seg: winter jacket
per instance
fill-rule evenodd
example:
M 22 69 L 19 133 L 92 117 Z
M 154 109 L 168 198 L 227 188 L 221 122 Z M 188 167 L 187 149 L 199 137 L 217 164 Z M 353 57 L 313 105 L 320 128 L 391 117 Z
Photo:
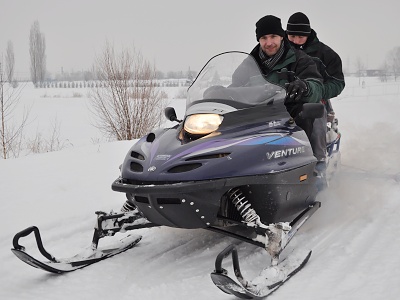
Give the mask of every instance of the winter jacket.
M 311 33 L 307 40 L 305 44 L 300 46 L 292 44 L 294 47 L 302 50 L 311 57 L 312 57 L 316 64 L 320 73 L 323 77 L 324 81 L 324 91 L 322 99 L 328 100 L 329 99 L 337 96 L 341 93 L 345 86 L 345 82 L 344 77 L 342 70 L 342 62 L 338 54 L 328 46 L 323 43 L 318 39 L 317 34 L 314 30 L 311 30 Z
M 262 65 L 259 53 L 260 44 L 257 44 L 250 54 L 255 59 L 266 79 L 271 82 L 286 88 L 286 84 L 293 81 L 298 78 L 303 80 L 307 83 L 308 89 L 307 94 L 303 96 L 300 103 L 287 103 L 286 106 L 291 116 L 295 118 L 301 110 L 302 104 L 306 102 L 317 103 L 322 99 L 323 90 L 322 77 L 318 71 L 317 67 L 312 58 L 307 55 L 302 51 L 294 49 L 290 44 L 288 40 L 284 38 L 285 51 L 281 58 L 273 68 L 272 70 L 266 70 Z M 245 60 L 234 73 L 232 80 L 234 86 L 244 86 L 252 74 L 246 74 L 249 68 Z

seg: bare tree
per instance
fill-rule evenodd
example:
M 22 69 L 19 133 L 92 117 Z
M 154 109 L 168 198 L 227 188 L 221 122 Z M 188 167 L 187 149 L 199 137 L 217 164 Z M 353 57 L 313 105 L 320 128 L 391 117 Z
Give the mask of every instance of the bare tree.
M 9 40 L 7 45 L 6 54 L 5 66 L 6 70 L 6 75 L 7 81 L 11 84 L 12 84 L 14 75 L 15 60 L 14 53 L 13 45 L 11 41 Z
M 397 78 L 400 74 L 400 47 L 396 47 L 390 51 L 387 57 L 387 64 L 389 65 L 390 69 L 393 73 L 396 82 L 397 80 Z
M 152 129 L 160 126 L 163 114 L 165 93 L 161 93 L 160 89 L 156 87 L 156 69 L 147 62 L 140 53 L 135 50 L 122 50 L 117 56 L 112 45 L 106 43 L 105 49 L 100 57 L 96 60 L 95 65 L 97 77 L 101 82 L 92 89 L 92 100 L 93 110 L 98 119 L 96 126 L 107 136 L 118 140 L 128 140 L 138 138 L 149 132 Z
M 384 62 L 381 67 L 381 71 L 379 75 L 379 78 L 381 82 L 387 82 L 388 80 L 388 78 L 390 67 L 387 61 L 384 61 Z
M 71 146 L 73 145 L 67 140 L 61 140 L 60 137 L 61 133 L 60 131 L 61 123 L 57 120 L 56 116 L 51 125 L 51 133 L 48 139 L 44 139 L 41 132 L 37 132 L 33 139 L 29 139 L 27 142 L 27 150 L 31 153 L 40 153 L 58 151 Z
M 13 113 L 18 103 L 22 89 L 22 87 L 16 88 L 11 88 L 11 84 L 5 83 L 1 61 L 0 63 L 0 141 L 1 153 L 0 157 L 6 159 L 12 156 L 17 157 L 21 149 L 21 145 L 23 134 L 23 130 L 27 122 L 29 113 L 25 111 L 17 124 L 16 117 Z
M 38 83 L 44 81 L 46 72 L 46 56 L 45 52 L 46 48 L 45 38 L 43 34 L 41 33 L 40 29 L 39 22 L 36 20 L 31 27 L 30 32 L 29 47 L 31 61 L 31 65 L 30 69 L 32 82 L 36 85 Z

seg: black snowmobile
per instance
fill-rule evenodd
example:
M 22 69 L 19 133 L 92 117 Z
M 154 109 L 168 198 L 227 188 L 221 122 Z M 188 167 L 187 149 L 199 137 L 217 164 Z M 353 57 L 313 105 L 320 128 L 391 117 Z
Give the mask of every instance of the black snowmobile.
M 188 90 L 185 117 L 179 121 L 174 108 L 167 108 L 165 114 L 169 120 L 177 122 L 176 126 L 155 130 L 137 141 L 129 151 L 121 167 L 121 176 L 112 183 L 112 190 L 126 193 L 127 199 L 120 213 L 97 212 L 97 219 L 91 249 L 70 259 L 62 260 L 56 259 L 43 248 L 38 228 L 31 227 L 19 232 L 14 238 L 12 251 L 23 261 L 33 266 L 54 273 L 61 273 L 75 270 L 124 251 L 136 245 L 142 237 L 133 236 L 126 238 L 113 249 L 98 249 L 99 239 L 119 233 L 146 227 L 163 226 L 186 228 L 202 228 L 223 234 L 266 249 L 272 261 L 268 269 L 274 269 L 276 275 L 264 280 L 246 281 L 240 271 L 237 250 L 233 244 L 218 254 L 211 277 L 213 281 L 222 291 L 247 299 L 266 297 L 305 265 L 311 255 L 311 251 L 298 255 L 289 256 L 280 262 L 280 255 L 298 230 L 321 205 L 316 200 L 319 178 L 315 172 L 316 161 L 306 134 L 289 115 L 285 106 L 286 92 L 284 88 L 266 81 L 252 57 L 243 52 L 227 52 L 216 56 L 208 61 Z M 333 174 L 340 161 L 339 143 L 341 135 L 333 125 L 327 150 L 329 155 L 327 174 Z M 40 261 L 28 254 L 18 240 L 28 235 L 34 232 L 40 252 L 50 261 Z M 302 118 L 317 118 L 322 116 L 324 109 L 323 104 L 303 104 Z M 236 69 L 245 61 L 250 75 L 246 84 L 242 85 L 235 83 Z M 222 266 L 222 261 L 232 253 L 234 271 L 239 283 L 230 278 Z

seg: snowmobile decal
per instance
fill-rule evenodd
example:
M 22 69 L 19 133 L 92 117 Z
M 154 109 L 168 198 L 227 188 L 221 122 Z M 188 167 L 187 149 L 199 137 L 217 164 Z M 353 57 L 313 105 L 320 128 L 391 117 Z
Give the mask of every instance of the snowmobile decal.
M 302 147 L 298 147 L 294 148 L 284 149 L 271 152 L 267 152 L 266 155 L 268 159 L 276 158 L 287 157 L 293 155 L 302 154 L 300 153 L 305 153 L 305 148 L 303 145 Z
M 272 121 L 268 123 L 269 127 L 274 127 L 282 125 L 281 124 L 281 122 L 279 121 Z
M 299 140 L 292 137 L 285 136 L 282 134 L 268 134 L 264 135 L 260 135 L 249 137 L 231 140 L 217 140 L 206 142 L 200 145 L 191 148 L 187 150 L 172 158 L 172 159 L 176 159 L 180 157 L 187 158 L 191 156 L 199 155 L 226 149 L 233 146 L 247 146 L 267 144 L 278 145 L 282 145 L 293 146 L 304 145 Z
M 164 155 L 160 154 L 156 156 L 155 159 L 156 160 L 161 160 L 165 161 L 170 159 L 171 155 L 163 154 Z

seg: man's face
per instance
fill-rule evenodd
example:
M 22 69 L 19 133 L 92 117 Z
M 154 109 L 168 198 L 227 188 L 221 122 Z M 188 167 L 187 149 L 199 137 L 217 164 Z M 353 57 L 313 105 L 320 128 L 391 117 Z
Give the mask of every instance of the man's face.
M 269 34 L 261 37 L 259 40 L 260 45 L 262 49 L 268 56 L 272 56 L 276 54 L 280 47 L 283 39 L 284 38 L 280 36 L 275 34 Z
M 288 35 L 288 37 L 289 41 L 295 44 L 300 46 L 305 44 L 307 40 L 308 37 L 306 36 L 290 35 Z

